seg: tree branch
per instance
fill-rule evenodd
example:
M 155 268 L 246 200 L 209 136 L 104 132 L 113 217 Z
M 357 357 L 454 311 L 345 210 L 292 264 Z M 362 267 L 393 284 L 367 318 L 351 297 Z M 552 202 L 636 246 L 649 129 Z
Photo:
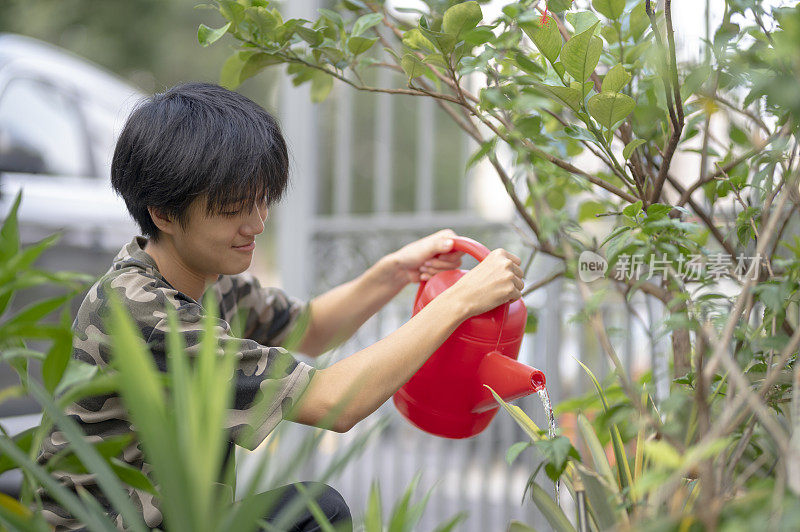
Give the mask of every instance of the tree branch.
M 654 186 L 650 202 L 654 203 L 659 201 L 671 162 L 681 136 L 684 125 L 684 115 L 677 71 L 677 63 L 671 14 L 671 0 L 665 0 L 665 17 L 667 29 L 667 37 L 669 45 L 669 55 L 667 59 L 667 67 L 671 76 L 671 82 L 666 74 L 662 77 L 665 83 L 665 90 L 669 96 L 670 86 L 674 95 L 668 98 L 668 103 L 672 125 L 670 138 L 664 151 L 661 167 Z M 655 17 L 651 9 L 648 14 L 657 37 L 656 37 L 662 50 L 663 46 L 660 36 L 656 30 Z M 674 104 L 675 112 L 671 111 Z M 649 1 L 645 4 L 649 6 Z
M 751 271 L 748 271 L 746 281 L 740 293 L 737 297 L 733 308 L 728 319 L 722 335 L 712 356 L 704 372 L 704 377 L 710 379 L 716 369 L 721 359 L 729 370 L 731 364 L 736 365 L 727 351 L 737 323 L 744 309 L 745 303 L 758 275 L 751 275 Z M 778 208 L 770 215 L 765 229 L 762 233 L 762 237 L 758 243 L 755 253 L 756 258 L 749 269 L 756 273 L 760 270 L 758 258 L 762 256 L 774 233 L 779 219 L 789 194 L 785 192 L 781 197 Z
M 565 275 L 565 271 L 561 271 L 557 271 L 551 274 L 545 278 L 531 285 L 525 289 L 522 293 L 523 297 L 528 295 L 538 289 Z

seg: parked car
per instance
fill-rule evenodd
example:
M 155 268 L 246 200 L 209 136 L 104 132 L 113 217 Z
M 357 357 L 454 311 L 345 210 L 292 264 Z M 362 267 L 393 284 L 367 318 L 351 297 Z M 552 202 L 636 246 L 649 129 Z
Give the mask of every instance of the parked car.
M 122 201 L 110 188 L 110 165 L 116 138 L 132 108 L 142 96 L 138 90 L 100 67 L 71 53 L 35 39 L 14 34 L 0 34 L 0 217 L 5 218 L 18 191 L 22 190 L 23 198 L 18 215 L 22 244 L 29 244 L 57 231 L 63 235 L 58 244 L 43 255 L 38 267 L 53 270 L 72 270 L 98 275 L 106 271 L 114 255 L 137 231 Z M 37 424 L 40 418 L 38 403 L 28 398 L 5 401 L 0 406 L 0 425 L 10 433 L 15 434 Z M 0 491 L 16 495 L 21 477 L 11 472 L 0 476 Z M 0 389 L 16 383 L 18 378 L 7 364 L 0 364 Z M 14 309 L 46 295 L 40 292 L 30 291 L 14 302 Z M 81 296 L 73 304 L 74 309 L 80 302 Z
M 23 189 L 24 199 L 19 214 L 23 240 L 33 241 L 57 230 L 64 230 L 63 243 L 81 247 L 119 248 L 120 239 L 126 240 L 135 229 L 122 201 L 110 189 L 109 170 L 116 137 L 132 108 L 142 96 L 139 91 L 111 73 L 71 53 L 49 44 L 19 35 L 0 34 L 0 213 L 5 214 L 19 189 Z

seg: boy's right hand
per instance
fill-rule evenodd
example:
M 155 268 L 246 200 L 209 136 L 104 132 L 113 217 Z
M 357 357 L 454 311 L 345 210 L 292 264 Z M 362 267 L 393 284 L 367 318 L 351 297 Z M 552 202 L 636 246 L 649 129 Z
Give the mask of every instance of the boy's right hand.
M 519 299 L 524 286 L 523 273 L 520 267 L 521 262 L 520 258 L 503 249 L 495 249 L 483 260 L 443 293 L 440 295 L 452 298 L 457 307 L 465 313 L 464 319 L 481 314 L 507 302 Z

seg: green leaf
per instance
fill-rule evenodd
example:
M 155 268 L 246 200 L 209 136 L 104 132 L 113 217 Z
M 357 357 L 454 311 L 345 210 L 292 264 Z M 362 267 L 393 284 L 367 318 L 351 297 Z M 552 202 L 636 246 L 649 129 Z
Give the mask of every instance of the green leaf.
M 340 29 L 344 29 L 344 22 L 340 14 L 335 11 L 325 8 L 319 8 L 318 11 L 323 17 L 332 23 Z
M 279 57 L 265 53 L 248 51 L 238 51 L 228 57 L 223 65 L 220 76 L 220 85 L 230 89 L 234 89 L 247 79 L 262 71 L 266 66 L 283 63 Z
M 6 217 L 0 230 L 0 263 L 4 263 L 19 251 L 18 216 L 18 210 L 21 202 L 22 190 L 20 189 L 17 194 L 10 210 Z
M 267 40 L 273 40 L 274 36 L 274 30 L 280 26 L 281 22 L 278 16 L 265 7 L 257 6 L 259 7 L 250 7 L 245 9 L 245 12 L 256 25 L 262 37 Z
M 409 485 L 400 499 L 395 505 L 389 519 L 388 532 L 401 532 L 408 529 L 413 529 L 413 527 L 407 527 L 410 500 L 412 495 L 416 490 L 416 487 L 422 474 L 418 472 L 412 479 Z
M 623 156 L 626 161 L 632 156 L 634 150 L 639 146 L 646 143 L 646 141 L 642 139 L 634 139 L 626 145 L 623 151 Z
M 556 481 L 561 475 L 566 467 L 568 457 L 573 457 L 576 461 L 580 458 L 577 452 L 571 444 L 569 439 L 563 435 L 536 442 L 536 448 L 544 455 L 546 460 L 551 467 L 546 469 L 551 480 Z
M 545 70 L 537 63 L 530 59 L 522 52 L 516 52 L 515 56 L 515 60 L 519 68 L 528 74 L 536 76 L 540 75 L 545 74 Z
M 683 462 L 680 453 L 671 445 L 667 442 L 662 440 L 649 440 L 644 442 L 644 452 L 653 463 L 663 468 L 670 470 L 678 469 Z
M 370 490 L 367 503 L 367 507 L 364 519 L 365 532 L 383 532 L 382 504 L 379 484 L 376 479 L 372 484 Z
M 142 471 L 116 458 L 112 458 L 110 466 L 119 479 L 126 484 L 132 487 L 157 496 L 158 492 L 153 484 L 147 476 L 142 473 Z
M 521 522 L 516 520 L 512 520 L 509 524 L 507 532 L 537 532 L 537 530 Z
M 323 41 L 324 37 L 321 31 L 306 27 L 306 26 L 299 25 L 295 27 L 295 32 L 306 42 L 313 47 L 320 45 Z
M 463 40 L 467 45 L 478 46 L 486 43 L 494 38 L 494 34 L 490 27 L 477 27 L 466 32 L 463 36 Z
M 63 486 L 41 466 L 31 459 L 8 438 L 0 437 L 0 457 L 7 457 L 21 469 L 28 473 L 45 489 L 49 496 L 54 499 L 91 530 L 102 530 L 108 532 L 114 532 L 116 529 L 110 519 L 103 512 L 94 512 L 87 508 L 77 497 L 74 492 Z M 143 527 L 137 527 L 140 531 Z M 129 521 L 127 525 L 132 526 Z
M 563 208 L 566 202 L 566 197 L 563 190 L 559 188 L 552 188 L 546 192 L 545 196 L 545 200 L 548 205 L 553 209 L 557 210 Z
M 537 21 L 521 24 L 520 25 L 524 32 L 529 36 L 539 50 L 551 64 L 555 62 L 562 50 L 562 37 L 555 23 L 551 22 L 543 24 Z
M 34 436 L 39 427 L 32 427 L 16 435 L 11 439 L 18 449 L 25 453 L 29 453 L 32 445 Z M 5 454 L 0 454 L 0 473 L 13 469 L 18 468 L 18 464 Z M 19 388 L 22 392 L 21 396 L 25 395 L 24 390 L 21 385 Z
M 16 385 L 3 388 L 0 392 L 0 404 L 11 398 L 25 397 L 26 395 L 25 389 L 20 385 Z M 0 456 L 0 461 L 2 458 Z
M 670 205 L 655 203 L 652 204 L 647 207 L 647 214 L 648 220 L 652 220 L 659 219 L 666 217 L 672 209 Z
M 430 69 L 413 54 L 406 53 L 401 60 L 401 66 L 410 80 L 423 75 Z
M 597 247 L 601 248 L 607 243 L 613 240 L 623 234 L 628 232 L 632 230 L 632 228 L 627 226 L 619 227 L 614 230 L 609 236 L 604 239 L 602 243 Z
M 592 514 L 598 522 L 600 530 L 613 530 L 618 523 L 624 522 L 624 518 L 620 518 L 621 509 L 615 511 L 612 506 L 614 499 L 613 494 L 607 489 L 597 473 L 589 471 L 585 468 L 578 468 L 579 473 L 583 482 L 586 494 L 586 500 L 590 507 Z
M 234 0 L 219 0 L 219 11 L 227 20 L 231 21 L 234 27 L 238 26 L 245 19 L 245 7 Z
M 227 31 L 233 23 L 229 22 L 222 27 L 217 29 L 213 29 L 201 23 L 198 29 L 198 41 L 202 46 L 206 47 L 220 39 Z
M 276 43 L 281 46 L 287 45 L 289 40 L 294 33 L 297 27 L 301 25 L 301 19 L 289 19 L 284 24 L 280 25 L 275 29 L 273 38 Z M 273 10 L 277 16 L 279 15 L 277 10 Z
M 4 326 L 12 326 L 16 325 L 37 323 L 43 318 L 61 307 L 73 297 L 73 293 L 67 294 L 47 299 L 27 306 L 12 318 L 5 323 Z
M 429 41 L 435 44 L 436 48 L 444 54 L 448 55 L 453 52 L 454 47 L 457 42 L 453 36 L 445 32 L 439 32 L 420 27 L 419 30 Z
M 436 46 L 427 38 L 423 34 L 418 28 L 413 28 L 404 33 L 402 40 L 403 44 L 415 50 L 420 50 L 432 52 L 436 50 Z
M 496 147 L 497 137 L 494 137 L 489 140 L 483 143 L 481 146 L 469 159 L 466 166 L 466 170 L 470 168 L 483 158 L 491 151 Z
M 565 17 L 569 23 L 573 26 L 574 33 L 580 33 L 593 26 L 599 21 L 598 17 L 590 11 L 580 11 L 576 12 L 569 12 L 565 14 Z
M 433 532 L 451 532 L 458 525 L 463 521 L 467 519 L 468 513 L 463 511 L 458 513 L 452 518 L 448 521 L 436 527 Z
M 582 99 L 581 91 L 573 88 L 560 86 L 540 85 L 540 87 L 551 94 L 556 97 L 562 102 L 575 111 L 579 110 Z
M 59 234 L 53 234 L 30 246 L 21 251 L 16 253 L 4 262 L 0 262 L 0 287 L 4 286 L 15 279 L 21 272 L 25 272 L 42 253 L 57 242 L 61 235 Z
M 579 413 L 577 420 L 578 427 L 586 445 L 592 456 L 595 468 L 600 475 L 602 476 L 609 487 L 616 487 L 617 483 L 605 453 L 605 451 L 598 438 L 590 422 L 586 419 L 584 415 Z
M 630 29 L 629 34 L 636 42 L 640 39 L 642 35 L 648 27 L 650 23 L 649 18 L 645 10 L 645 2 L 640 2 L 630 10 L 629 21 Z
M 98 369 L 97 365 L 83 362 L 77 359 L 70 359 L 66 369 L 55 391 L 55 396 L 60 396 L 68 389 L 73 386 L 89 381 L 93 376 L 97 374 Z
M 368 38 L 357 36 L 351 36 L 348 40 L 348 48 L 354 55 L 358 55 L 364 53 L 372 47 L 374 43 L 378 41 L 378 37 L 372 38 Z
M 136 510 L 127 493 L 107 462 L 93 446 L 85 440 L 85 436 L 77 422 L 62 412 L 40 385 L 29 379 L 30 392 L 40 404 L 47 416 L 54 420 L 59 429 L 70 443 L 74 452 L 87 469 L 94 473 L 98 484 L 113 506 L 124 518 L 128 526 L 138 531 L 146 530 L 141 516 Z
M 72 334 L 70 330 L 70 316 L 69 309 L 64 309 L 61 319 L 61 325 L 64 333 L 54 340 L 52 345 L 47 354 L 42 366 L 42 379 L 46 389 L 51 393 L 56 389 L 62 378 L 71 358 L 72 352 Z
M 573 0 L 550 0 L 547 2 L 547 6 L 550 12 L 555 13 L 559 13 L 564 11 L 568 9 L 572 6 Z
M 506 454 L 506 461 L 510 466 L 516 459 L 520 453 L 532 445 L 531 442 L 518 442 L 512 445 L 508 450 Z
M 428 55 L 423 59 L 423 63 L 436 66 L 445 69 L 447 68 L 447 64 L 443 57 L 441 53 L 433 53 Z
M 495 399 L 511 416 L 517 423 L 528 435 L 535 442 L 543 439 L 542 432 L 539 428 L 518 406 L 507 403 L 493 390 L 488 385 L 484 385 L 491 392 Z
M 333 86 L 333 77 L 321 71 L 315 71 L 311 80 L 311 98 L 312 102 L 317 103 L 323 102 L 329 94 Z
M 571 81 L 569 85 L 571 89 L 577 90 L 580 92 L 582 100 L 593 88 L 594 84 L 591 80 L 583 83 L 579 83 L 575 81 Z
M 345 57 L 343 51 L 338 48 L 331 46 L 321 46 L 317 48 L 317 51 L 322 53 L 322 54 L 331 64 L 335 66 L 339 64 Z M 312 76 L 310 73 L 309 78 L 310 80 Z M 310 69 L 312 67 L 307 67 Z M 310 71 L 313 72 L 313 69 Z
M 610 432 L 621 485 L 624 489 L 632 484 L 632 477 L 626 454 L 620 432 L 616 424 L 612 423 L 610 427 Z M 579 361 L 578 362 L 590 378 L 594 385 L 603 405 L 604 412 L 609 413 L 609 405 L 602 388 L 596 377 L 586 365 Z M 634 207 L 637 212 L 641 210 L 641 202 L 638 202 L 625 208 Z
M 369 13 L 358 18 L 354 24 L 351 34 L 353 36 L 360 36 L 367 30 L 377 25 L 383 20 L 383 16 L 379 13 Z
M 618 19 L 624 11 L 625 7 L 625 0 L 592 0 L 592 5 L 594 9 L 602 14 L 607 18 L 614 20 Z
M 532 307 L 528 307 L 524 332 L 527 334 L 531 334 L 535 333 L 538 329 L 538 322 L 539 324 L 538 315 L 536 309 Z
M 618 92 L 631 81 L 631 76 L 624 68 L 621 64 L 617 64 L 609 70 L 603 79 L 601 91 L 604 92 Z
M 626 117 L 635 109 L 635 102 L 632 97 L 619 93 L 602 92 L 591 97 L 587 103 L 587 109 L 592 117 L 607 129 L 611 130 L 613 126 Z
M 572 37 L 564 45 L 561 54 L 561 60 L 565 69 L 576 81 L 585 82 L 591 75 L 598 63 L 602 49 L 602 40 L 594 35 L 595 30 L 599 22 L 586 30 Z
M 600 34 L 605 38 L 606 42 L 611 43 L 616 43 L 621 40 L 620 34 L 616 27 L 612 25 L 607 25 L 602 27 Z
M 556 62 L 552 64 L 553 68 L 556 72 L 560 78 L 564 79 L 563 78 L 566 72 L 563 64 L 559 61 Z
M 236 52 L 228 57 L 226 61 L 223 64 L 220 75 L 220 84 L 224 87 L 232 90 L 236 88 L 241 84 L 240 79 L 241 70 L 246 60 L 242 58 L 242 54 L 248 54 L 251 52 Z
M 130 445 L 133 440 L 133 433 L 128 433 L 105 438 L 104 440 L 91 443 L 100 456 L 109 460 L 120 455 L 126 447 Z M 52 471 L 62 471 L 67 470 L 74 472 L 86 473 L 87 470 L 70 446 L 60 451 L 47 462 L 48 469 Z
M 443 32 L 454 36 L 456 42 L 461 41 L 466 32 L 476 27 L 481 21 L 483 17 L 481 9 L 476 1 L 472 0 L 470 1 L 456 4 L 446 10 L 443 16 L 442 27 Z
M 11 530 L 49 530 L 48 526 L 41 522 L 37 523 L 34 519 L 42 517 L 40 516 L 35 516 L 29 507 L 23 504 L 18 500 L 4 493 L 0 493 L 0 516 L 4 517 L 7 525 L 12 525 Z M 8 530 L 5 525 L 2 530 Z
M 535 482 L 531 487 L 531 496 L 537 507 L 542 513 L 555 532 L 574 532 L 575 530 L 559 506 L 555 502 L 547 492 L 537 484 Z

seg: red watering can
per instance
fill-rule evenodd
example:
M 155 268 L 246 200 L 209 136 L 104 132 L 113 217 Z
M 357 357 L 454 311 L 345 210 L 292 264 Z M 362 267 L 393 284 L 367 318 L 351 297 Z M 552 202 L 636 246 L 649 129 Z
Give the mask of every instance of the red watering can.
M 526 307 L 521 299 L 510 304 L 506 303 L 485 313 L 465 320 L 443 344 L 434 352 L 417 372 L 392 396 L 396 407 L 412 424 L 431 434 L 451 438 L 465 438 L 473 436 L 484 430 L 496 414 L 499 406 L 485 384 L 489 386 L 505 401 L 510 401 L 544 389 L 546 380 L 542 372 L 517 361 L 527 316 Z M 451 270 L 438 273 L 426 282 L 420 282 L 413 309 L 413 315 L 467 273 L 462 270 Z M 467 253 L 481 261 L 489 254 L 489 249 L 470 238 L 455 237 L 453 249 Z

